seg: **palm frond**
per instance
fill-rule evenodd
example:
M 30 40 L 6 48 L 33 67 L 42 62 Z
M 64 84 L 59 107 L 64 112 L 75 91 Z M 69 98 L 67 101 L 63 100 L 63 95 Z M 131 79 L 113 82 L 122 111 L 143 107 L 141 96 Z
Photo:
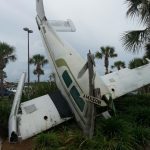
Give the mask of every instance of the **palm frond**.
M 98 52 L 95 53 L 95 58 L 100 59 L 102 59 L 103 56 L 102 53 Z
M 118 56 L 118 54 L 116 53 L 112 54 L 111 53 L 110 57 L 113 58 Z
M 104 47 L 100 47 L 100 52 L 101 50 L 102 55 L 105 55 L 106 51 L 106 48 Z
M 15 55 L 9 55 L 7 59 L 11 61 L 15 61 L 17 59 Z
M 138 9 L 138 7 L 141 3 L 141 0 L 126 0 L 126 1 L 128 4 L 128 10 L 126 14 L 127 14 L 127 16 L 133 17 L 141 15 L 140 14 L 140 13 Z
M 4 42 L 0 42 L 0 52 L 1 56 L 6 57 L 10 55 L 15 52 L 15 48 L 12 46 L 11 46 Z
M 143 30 L 131 31 L 124 33 L 123 37 L 122 35 L 122 40 L 124 47 L 125 45 L 126 50 L 131 51 L 134 53 L 137 52 L 139 52 L 140 48 L 142 48 L 142 45 L 146 43 L 148 40 L 147 33 L 148 35 L 147 31 L 148 33 L 147 29 Z
M 149 58 L 150 60 L 150 43 L 146 45 L 145 48 L 145 53 L 144 58 Z
M 139 67 L 145 64 L 143 60 L 144 59 L 139 58 L 135 58 L 129 62 L 129 68 L 131 69 Z
M 138 17 L 141 22 L 142 23 L 147 24 L 149 22 L 150 10 L 150 4 L 148 0 L 126 0 L 126 1 L 128 4 L 128 10 L 126 14 L 128 15 L 126 16 L 129 16 L 133 18 L 136 17 Z

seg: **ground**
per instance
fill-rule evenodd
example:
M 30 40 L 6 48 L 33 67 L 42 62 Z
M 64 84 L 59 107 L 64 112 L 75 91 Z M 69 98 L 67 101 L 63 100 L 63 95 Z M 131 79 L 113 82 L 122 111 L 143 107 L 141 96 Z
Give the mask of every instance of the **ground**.
M 3 141 L 2 150 L 32 150 L 33 148 L 33 139 L 30 139 L 20 142 L 21 143 L 11 144 L 7 141 L 9 140 L 7 139 Z

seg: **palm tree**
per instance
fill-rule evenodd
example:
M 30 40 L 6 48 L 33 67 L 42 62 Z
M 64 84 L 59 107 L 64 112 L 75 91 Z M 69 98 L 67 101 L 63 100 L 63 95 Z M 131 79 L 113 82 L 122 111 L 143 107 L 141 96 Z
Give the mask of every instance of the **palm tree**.
M 124 44 L 127 50 L 134 52 L 138 52 L 139 50 L 142 46 L 147 44 L 150 40 L 150 1 L 148 0 L 126 0 L 127 4 L 128 2 L 128 7 L 127 16 L 133 17 L 137 16 L 139 19 L 142 24 L 143 22 L 144 27 L 146 27 L 141 30 L 129 31 L 124 34 L 122 38 Z
M 37 67 L 36 68 L 33 72 L 36 76 L 37 74 L 38 82 L 40 82 L 40 75 L 44 75 L 44 70 L 42 70 L 42 67 L 48 63 L 48 60 L 46 59 L 45 58 L 43 55 L 38 54 L 36 55 L 35 55 L 31 58 L 29 62 L 31 64 L 35 64 L 33 65 Z
M 11 46 L 6 43 L 2 42 L 0 42 L 0 76 L 1 88 L 2 90 L 3 86 L 4 74 L 5 74 L 3 70 L 4 70 L 4 69 L 9 62 L 10 61 L 15 61 L 16 59 L 16 57 L 14 53 L 15 52 L 15 48 Z
M 146 58 L 150 59 L 150 43 L 146 45 L 145 48 L 145 53 L 144 58 Z
M 143 59 L 141 58 L 135 58 L 129 62 L 129 68 L 132 69 L 145 65 L 145 63 Z
M 109 65 L 109 58 L 113 58 L 118 56 L 117 55 L 115 52 L 114 48 L 108 46 L 106 47 L 101 47 L 100 49 L 100 53 L 99 51 L 97 52 L 96 52 L 95 56 L 97 59 L 101 59 L 104 58 L 104 63 L 106 70 L 105 74 L 108 74 L 109 73 L 108 69 Z
M 114 65 L 110 67 L 113 69 L 116 68 L 119 70 L 122 68 L 125 68 L 125 62 L 121 61 L 118 61 L 114 62 Z

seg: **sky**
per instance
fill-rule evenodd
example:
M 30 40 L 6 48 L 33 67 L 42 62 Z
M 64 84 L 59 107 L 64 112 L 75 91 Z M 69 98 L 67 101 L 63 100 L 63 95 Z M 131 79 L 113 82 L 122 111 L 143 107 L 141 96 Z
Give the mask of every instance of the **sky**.
M 134 20 L 126 17 L 127 5 L 124 0 L 44 0 L 44 4 L 47 18 L 49 20 L 62 20 L 71 19 L 74 23 L 77 30 L 73 33 L 59 33 L 59 35 L 81 54 L 81 56 L 86 60 L 86 55 L 90 49 L 92 53 L 94 53 L 99 50 L 101 46 L 110 46 L 115 48 L 116 53 L 118 53 L 118 57 L 110 60 L 110 66 L 115 61 L 120 60 L 125 61 L 127 66 L 129 61 L 135 57 L 139 57 L 143 55 L 143 51 L 138 54 L 133 54 L 130 52 L 125 51 L 121 41 L 121 36 L 125 31 L 134 30 L 142 28 L 137 19 Z M 22 72 L 27 72 L 27 32 L 23 31 L 23 27 L 27 27 L 33 30 L 33 32 L 30 36 L 30 57 L 36 54 L 41 54 L 46 57 L 45 51 L 36 23 L 35 19 L 36 15 L 35 0 L 0 0 L 0 41 L 8 43 L 10 45 L 15 47 L 15 53 L 17 58 L 16 62 L 10 63 L 7 66 L 5 70 L 7 74 L 7 80 L 17 82 L 21 76 Z M 104 67 L 103 60 L 96 60 L 96 69 L 100 75 L 104 75 Z M 51 72 L 51 68 L 49 64 L 44 67 L 45 75 L 41 76 L 41 80 L 49 81 L 49 76 Z M 38 79 L 33 73 L 34 66 L 30 66 L 30 78 L 32 82 Z

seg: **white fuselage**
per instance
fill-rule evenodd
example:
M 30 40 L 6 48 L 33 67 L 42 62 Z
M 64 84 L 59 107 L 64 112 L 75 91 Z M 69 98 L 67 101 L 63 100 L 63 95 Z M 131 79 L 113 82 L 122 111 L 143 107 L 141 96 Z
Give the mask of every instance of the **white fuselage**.
M 82 67 L 86 62 L 76 51 L 68 46 L 59 38 L 54 30 L 50 25 L 47 20 L 39 21 L 41 20 L 37 16 L 37 21 L 39 28 L 40 26 L 40 31 L 47 53 L 47 55 L 56 75 L 56 79 L 57 85 L 60 90 L 65 97 L 72 108 L 77 110 L 79 116 L 84 116 L 86 112 L 87 106 L 87 102 L 84 100 L 80 98 L 80 101 L 76 100 L 75 101 L 75 96 L 78 99 L 83 93 L 88 94 L 90 94 L 89 93 L 88 72 L 85 73 L 82 78 L 79 79 L 77 78 L 78 74 Z M 95 79 L 95 84 L 96 88 L 102 88 L 101 92 L 102 94 L 106 94 L 109 92 L 105 85 L 103 83 L 97 75 Z M 105 105 L 104 101 L 101 105 Z

